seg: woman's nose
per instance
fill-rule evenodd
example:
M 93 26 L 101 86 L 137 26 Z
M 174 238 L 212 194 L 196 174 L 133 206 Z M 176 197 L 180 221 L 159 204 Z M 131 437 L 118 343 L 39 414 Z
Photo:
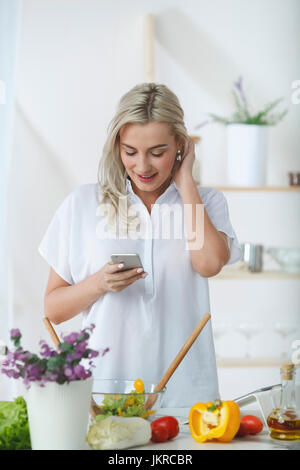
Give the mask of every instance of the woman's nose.
M 139 154 L 137 159 L 136 160 L 136 169 L 137 173 L 142 174 L 146 174 L 148 171 L 149 173 L 150 167 L 149 162 L 147 156 L 142 154 Z

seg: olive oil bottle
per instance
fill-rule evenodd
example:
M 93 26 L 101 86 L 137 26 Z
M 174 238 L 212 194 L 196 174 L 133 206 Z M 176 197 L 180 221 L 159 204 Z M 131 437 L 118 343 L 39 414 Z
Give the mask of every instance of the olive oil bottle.
M 287 363 L 289 364 L 283 364 L 281 368 L 281 383 L 282 381 L 279 407 L 273 409 L 267 419 L 267 423 L 270 430 L 270 437 L 275 439 L 284 440 L 300 440 L 300 410 L 297 410 L 296 401 L 295 378 L 295 368 L 294 364 Z

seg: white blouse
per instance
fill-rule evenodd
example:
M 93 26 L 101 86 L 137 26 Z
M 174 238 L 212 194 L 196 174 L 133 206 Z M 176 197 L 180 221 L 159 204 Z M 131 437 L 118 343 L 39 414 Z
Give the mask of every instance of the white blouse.
M 95 378 L 139 379 L 157 384 L 205 312 L 211 314 L 208 281 L 193 270 L 184 234 L 179 239 L 174 215 L 173 236 L 167 237 L 158 230 L 172 207 L 183 208 L 183 203 L 174 181 L 157 200 L 150 214 L 141 200 L 133 191 L 130 180 L 127 179 L 126 188 L 130 204 L 139 209 L 139 217 L 143 222 L 147 235 L 139 238 L 107 236 L 106 218 L 99 210 L 101 191 L 98 184 L 81 185 L 68 195 L 57 210 L 39 246 L 39 252 L 53 269 L 70 285 L 76 284 L 94 273 L 111 260 L 110 255 L 116 253 L 138 253 L 148 276 L 135 282 L 120 292 L 108 292 L 83 311 L 83 328 L 94 322 L 96 326 L 90 339 L 90 347 L 96 349 L 110 347 L 109 352 L 105 356 L 96 358 Z M 209 321 L 169 381 L 163 407 L 189 407 L 200 401 L 211 401 L 219 397 L 217 373 L 211 322 Z M 227 234 L 231 254 L 228 264 L 238 261 L 241 256 L 241 250 L 229 217 L 227 202 L 223 194 L 215 189 L 198 186 L 199 195 L 212 222 L 217 229 Z

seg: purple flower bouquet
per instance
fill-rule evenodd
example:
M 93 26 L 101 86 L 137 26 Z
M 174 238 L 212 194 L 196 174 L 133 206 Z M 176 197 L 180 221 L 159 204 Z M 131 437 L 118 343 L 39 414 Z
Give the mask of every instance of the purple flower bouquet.
M 21 345 L 21 334 L 19 329 L 12 329 L 10 333 L 12 341 L 15 347 L 14 351 L 7 349 L 6 356 L 2 363 L 2 367 L 1 372 L 12 378 L 17 379 L 21 378 L 28 389 L 32 382 L 36 382 L 43 387 L 47 382 L 55 382 L 59 384 L 64 384 L 79 380 L 85 380 L 92 376 L 93 359 L 99 355 L 99 352 L 88 348 L 88 340 L 95 325 L 92 325 L 77 333 L 72 333 L 63 337 L 63 342 L 60 343 L 57 350 L 51 348 L 45 341 L 41 340 L 39 344 L 41 345 L 40 355 L 32 353 L 23 349 Z M 80 363 L 83 359 L 88 360 L 88 366 L 84 366 Z M 110 348 L 106 348 L 100 352 L 102 356 L 108 352 Z
M 27 389 L 25 392 L 32 450 L 71 450 L 84 449 L 86 445 L 85 438 L 89 417 L 89 412 L 92 395 L 93 378 L 92 374 L 93 360 L 101 353 L 88 347 L 88 341 L 95 326 L 93 324 L 79 332 L 61 336 L 63 340 L 56 349 L 52 349 L 44 340 L 40 341 L 40 353 L 36 354 L 25 350 L 21 345 L 21 332 L 17 329 L 11 329 L 11 339 L 15 347 L 14 350 L 7 349 L 4 360 L 1 361 L 1 372 L 12 378 L 17 379 L 21 378 Z M 102 356 L 110 349 L 107 348 L 101 351 Z

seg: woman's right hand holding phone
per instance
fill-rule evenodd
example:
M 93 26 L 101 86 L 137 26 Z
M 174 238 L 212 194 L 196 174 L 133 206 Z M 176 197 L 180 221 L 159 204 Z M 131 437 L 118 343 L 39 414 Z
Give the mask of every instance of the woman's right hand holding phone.
M 125 265 L 117 263 L 107 262 L 98 272 L 99 285 L 101 286 L 101 290 L 105 292 L 111 291 L 112 292 L 117 292 L 121 291 L 141 278 L 144 278 L 149 274 L 144 272 L 143 268 L 135 268 L 129 269 L 125 271 L 119 271 Z
M 49 277 L 44 302 L 45 309 L 44 313 L 50 320 L 56 324 L 63 322 L 72 318 L 86 309 L 95 302 L 108 291 L 115 292 L 119 292 L 135 282 L 135 281 L 148 275 L 142 268 L 134 268 L 126 271 L 118 272 L 121 268 L 119 263 L 108 262 L 97 272 L 77 283 L 71 285 L 56 273 L 54 269 L 50 268 Z

